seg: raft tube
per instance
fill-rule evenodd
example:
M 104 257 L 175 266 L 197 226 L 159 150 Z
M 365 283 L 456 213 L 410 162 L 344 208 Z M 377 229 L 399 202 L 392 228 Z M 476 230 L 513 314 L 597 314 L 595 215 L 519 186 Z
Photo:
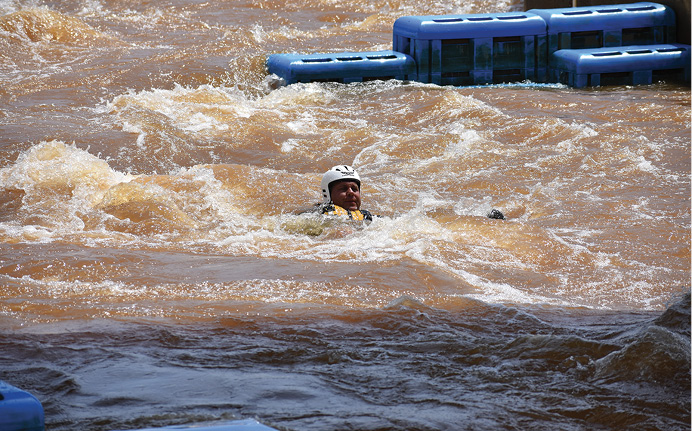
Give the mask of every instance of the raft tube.
M 572 49 L 558 50 L 551 56 L 551 76 L 555 81 L 577 88 L 605 85 L 646 85 L 654 83 L 660 80 L 686 82 L 690 82 L 690 64 L 691 58 L 689 45 L 675 44 L 660 44 L 605 48 L 583 49 L 578 50 Z
M 0 430 L 5 431 L 45 431 L 44 412 L 43 408 L 38 399 L 29 393 L 15 387 L 5 382 L 0 380 Z

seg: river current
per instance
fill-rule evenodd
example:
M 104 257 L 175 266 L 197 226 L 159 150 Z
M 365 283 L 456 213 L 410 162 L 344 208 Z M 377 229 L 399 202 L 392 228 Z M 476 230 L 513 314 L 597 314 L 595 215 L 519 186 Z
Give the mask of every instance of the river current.
M 45 408 L 47 430 L 116 430 L 248 418 L 281 430 L 690 430 L 690 87 L 672 83 L 578 89 L 530 82 L 458 88 L 392 80 L 349 84 L 315 83 L 278 87 L 264 66 L 268 54 L 391 50 L 393 22 L 400 16 L 522 11 L 521 1 L 298 0 L 158 1 L 105 0 L 0 0 L 0 378 L 37 396 Z M 382 216 L 366 224 L 352 224 L 299 213 L 320 200 L 320 175 L 335 164 L 352 164 L 362 177 L 363 208 Z M 485 217 L 492 208 L 504 212 L 505 221 Z

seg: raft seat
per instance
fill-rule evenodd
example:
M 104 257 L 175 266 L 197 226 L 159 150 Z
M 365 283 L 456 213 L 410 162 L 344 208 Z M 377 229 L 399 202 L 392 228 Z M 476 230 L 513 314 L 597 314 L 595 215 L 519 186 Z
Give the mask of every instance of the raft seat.
M 268 73 L 278 75 L 286 85 L 297 83 L 322 82 L 334 82 L 345 83 L 395 79 L 402 80 L 412 79 L 415 73 L 415 63 L 412 57 L 405 54 L 389 50 L 384 51 L 328 53 L 322 54 L 271 54 L 266 61 Z
M 559 50 L 551 55 L 550 80 L 578 88 L 590 86 L 615 85 L 646 85 L 660 80 L 681 82 L 690 84 L 690 46 L 679 44 L 661 44 L 657 45 L 643 45 L 586 49 L 569 49 Z

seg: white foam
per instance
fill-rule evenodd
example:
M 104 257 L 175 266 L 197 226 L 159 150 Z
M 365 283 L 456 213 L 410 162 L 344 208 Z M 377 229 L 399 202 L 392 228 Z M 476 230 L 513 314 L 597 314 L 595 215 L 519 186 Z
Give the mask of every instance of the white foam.
M 315 120 L 314 116 L 309 112 L 301 112 L 299 119 L 294 120 L 286 122 L 285 124 L 289 129 L 295 133 L 314 133 L 318 131 L 318 127 Z
M 30 190 L 37 186 L 58 187 L 67 187 L 74 188 L 72 196 L 94 203 L 101 199 L 106 190 L 116 184 L 129 181 L 134 177 L 114 171 L 106 162 L 73 145 L 67 145 L 59 141 L 41 142 L 21 154 L 16 163 L 7 167 L 0 169 L 0 186 L 10 189 Z
M 213 134 L 219 134 L 229 130 L 229 123 L 235 120 L 249 118 L 257 109 L 256 103 L 234 88 L 216 87 L 209 85 L 203 85 L 196 88 L 189 88 L 177 85 L 172 90 L 161 89 L 147 90 L 136 93 L 131 92 L 114 98 L 107 106 L 109 111 L 118 115 L 122 118 L 124 130 L 141 133 L 142 126 L 135 123 L 141 116 L 128 114 L 128 110 L 135 109 L 143 109 L 161 114 L 168 118 L 173 125 L 182 130 L 199 133 L 209 132 Z
M 302 140 L 298 139 L 291 138 L 281 144 L 281 152 L 284 153 L 288 153 L 292 151 L 296 148 L 302 146 L 300 141 Z
M 644 156 L 639 156 L 637 159 L 637 167 L 641 170 L 647 172 L 656 172 L 657 170 L 653 165 L 651 161 L 645 159 Z

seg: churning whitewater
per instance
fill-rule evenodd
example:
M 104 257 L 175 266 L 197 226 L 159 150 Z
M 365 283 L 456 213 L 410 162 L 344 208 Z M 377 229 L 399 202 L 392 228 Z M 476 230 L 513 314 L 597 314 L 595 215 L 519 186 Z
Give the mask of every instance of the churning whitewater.
M 690 422 L 690 88 L 673 83 L 577 89 L 532 83 L 459 87 L 390 80 L 348 84 L 312 83 L 278 87 L 264 66 L 269 54 L 391 50 L 392 23 L 400 16 L 522 11 L 522 2 L 377 0 L 223 1 L 0 0 L 0 342 L 3 347 L 0 379 L 35 394 L 45 408 L 47 430 L 135 429 L 249 418 L 280 430 L 638 429 L 686 430 Z M 319 181 L 330 166 L 351 165 L 360 173 L 363 208 L 381 216 L 368 223 L 354 223 L 303 212 L 322 200 Z M 487 218 L 492 209 L 501 210 L 505 220 Z

